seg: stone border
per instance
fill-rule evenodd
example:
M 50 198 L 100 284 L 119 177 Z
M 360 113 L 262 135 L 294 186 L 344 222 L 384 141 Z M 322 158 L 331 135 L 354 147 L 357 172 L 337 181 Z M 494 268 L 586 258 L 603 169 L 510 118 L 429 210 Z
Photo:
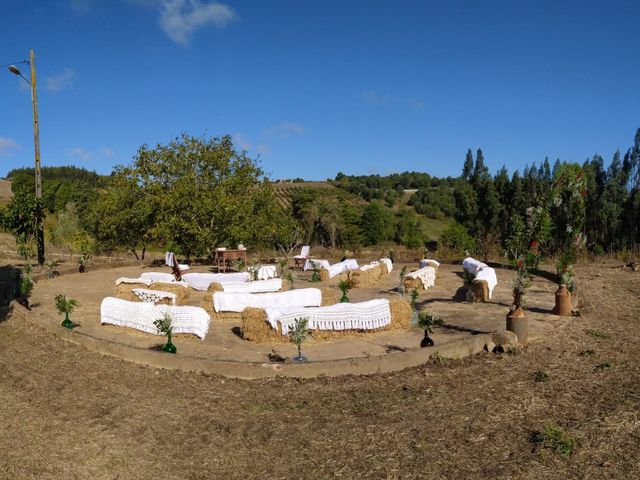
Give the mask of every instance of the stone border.
M 63 340 L 83 347 L 90 351 L 157 368 L 214 374 L 232 378 L 249 379 L 259 379 L 279 377 L 312 378 L 320 376 L 335 377 L 347 375 L 363 375 L 393 372 L 426 364 L 435 354 L 445 358 L 460 358 L 480 353 L 492 340 L 492 334 L 480 334 L 430 347 L 414 349 L 377 356 L 309 362 L 305 364 L 253 362 L 237 362 L 190 356 L 172 355 L 161 352 L 131 346 L 99 338 L 85 333 L 80 330 L 68 330 L 55 324 L 38 322 L 24 307 L 17 305 L 10 314 L 41 328 Z

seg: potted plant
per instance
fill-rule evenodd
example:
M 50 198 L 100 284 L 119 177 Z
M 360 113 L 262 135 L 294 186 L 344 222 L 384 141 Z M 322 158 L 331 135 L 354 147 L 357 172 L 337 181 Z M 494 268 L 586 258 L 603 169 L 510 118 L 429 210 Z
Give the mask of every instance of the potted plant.
M 167 342 L 162 348 L 163 351 L 169 353 L 176 354 L 177 350 L 176 346 L 172 342 L 172 317 L 168 314 L 164 314 L 162 318 L 155 320 L 154 323 L 159 333 L 164 333 L 167 337 Z
M 519 343 L 526 345 L 528 333 L 528 322 L 523 309 L 525 293 L 532 283 L 532 275 L 528 268 L 526 260 L 521 258 L 517 263 L 516 275 L 512 283 L 513 293 L 513 303 L 506 317 L 506 329 L 516 334 Z
M 22 306 L 29 310 L 30 310 L 29 300 L 28 298 L 31 291 L 33 287 L 34 282 L 31 276 L 31 272 L 33 268 L 30 264 L 26 264 L 24 271 L 24 274 L 18 276 L 18 295 L 17 302 Z
M 418 314 L 416 306 L 417 300 L 417 299 L 419 295 L 417 287 L 414 287 L 411 292 L 411 301 L 410 301 L 412 312 L 412 324 L 416 324 L 418 319 Z
M 339 289 L 340 289 L 342 293 L 342 297 L 340 298 L 340 302 L 343 303 L 348 303 L 349 299 L 347 295 L 348 291 L 352 288 L 352 283 L 350 279 L 344 279 L 339 281 L 337 285 Z
M 404 284 L 404 282 L 406 275 L 407 267 L 405 264 L 401 270 L 399 274 L 399 278 L 400 282 L 398 288 L 398 292 L 403 296 L 406 292 L 406 288 Z M 391 250 L 390 253 L 392 252 Z
M 260 265 L 254 264 L 248 266 L 247 270 L 250 276 L 250 280 L 253 281 L 257 281 L 258 279 L 259 270 L 259 266 Z
M 60 326 L 70 329 L 74 329 L 74 325 L 71 321 L 69 317 L 72 312 L 79 303 L 74 299 L 67 299 L 65 295 L 61 294 L 55 295 L 55 303 L 57 311 L 61 314 L 65 314 L 65 317 Z
M 442 325 L 443 321 L 439 318 L 435 312 L 425 310 L 419 313 L 418 318 L 417 324 L 420 328 L 424 329 L 424 336 L 420 344 L 421 348 L 432 346 L 434 345 L 434 341 L 430 338 L 429 334 L 433 333 L 432 327 L 435 325 Z
M 278 260 L 279 274 L 280 278 L 283 278 L 285 270 L 288 264 L 288 260 L 286 258 L 282 258 Z
M 572 295 L 575 287 L 574 278 L 573 267 L 571 263 L 571 254 L 568 252 L 564 252 L 556 264 L 558 289 L 555 294 L 555 305 L 553 309 L 554 314 L 562 316 L 570 316 L 572 312 Z
M 56 262 L 53 260 L 48 260 L 46 263 L 47 274 L 47 278 L 52 280 L 55 276 L 55 270 Z
M 294 272 L 288 272 L 286 276 L 285 275 L 285 280 L 289 282 L 290 286 L 290 290 L 293 290 L 294 288 L 294 282 L 296 278 L 296 276 Z
M 297 349 L 297 356 L 293 357 L 293 362 L 300 363 L 307 362 L 307 357 L 303 356 L 301 350 L 302 343 L 307 339 L 308 335 L 308 320 L 305 316 L 299 319 L 295 319 L 293 325 L 289 325 L 288 330 L 288 334 L 291 341 L 296 345 Z
M 473 285 L 477 276 L 463 268 L 463 283 L 466 289 L 465 299 L 467 303 L 475 303 L 475 293 L 473 290 Z
M 321 265 L 316 262 L 311 262 L 312 267 L 313 271 L 311 279 L 311 283 L 312 282 L 316 283 L 321 281 L 320 272 Z

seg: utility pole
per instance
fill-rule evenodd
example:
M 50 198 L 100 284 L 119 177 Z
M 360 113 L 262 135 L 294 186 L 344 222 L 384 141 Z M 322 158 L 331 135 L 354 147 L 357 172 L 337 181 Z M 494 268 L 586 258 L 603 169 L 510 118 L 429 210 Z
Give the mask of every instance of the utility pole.
M 41 166 L 39 132 L 38 108 L 37 101 L 36 74 L 34 49 L 30 49 L 30 62 L 31 76 L 30 81 L 32 98 L 33 112 L 34 143 L 35 153 L 35 195 L 40 203 L 42 200 L 42 189 Z M 37 256 L 39 265 L 43 266 L 45 262 L 44 239 L 43 219 L 41 215 L 37 220 L 37 232 L 36 236 L 37 248 Z

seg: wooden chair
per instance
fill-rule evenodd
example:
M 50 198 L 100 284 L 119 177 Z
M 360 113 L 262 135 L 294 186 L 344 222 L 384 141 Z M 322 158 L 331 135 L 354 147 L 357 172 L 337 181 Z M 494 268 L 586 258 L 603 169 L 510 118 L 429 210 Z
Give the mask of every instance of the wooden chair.
M 301 252 L 300 254 L 293 257 L 295 262 L 295 267 L 298 267 L 303 268 L 304 265 L 309 256 L 310 248 L 309 244 L 301 248 Z

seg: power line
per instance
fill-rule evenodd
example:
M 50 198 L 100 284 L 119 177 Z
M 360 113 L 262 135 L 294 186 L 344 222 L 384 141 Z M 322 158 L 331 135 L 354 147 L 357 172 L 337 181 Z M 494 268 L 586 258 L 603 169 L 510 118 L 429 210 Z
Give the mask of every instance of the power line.
M 0 68 L 9 67 L 7 66 L 18 64 L 29 64 L 29 61 L 27 60 L 23 60 L 19 61 L 11 63 L 4 65 L 0 65 Z

